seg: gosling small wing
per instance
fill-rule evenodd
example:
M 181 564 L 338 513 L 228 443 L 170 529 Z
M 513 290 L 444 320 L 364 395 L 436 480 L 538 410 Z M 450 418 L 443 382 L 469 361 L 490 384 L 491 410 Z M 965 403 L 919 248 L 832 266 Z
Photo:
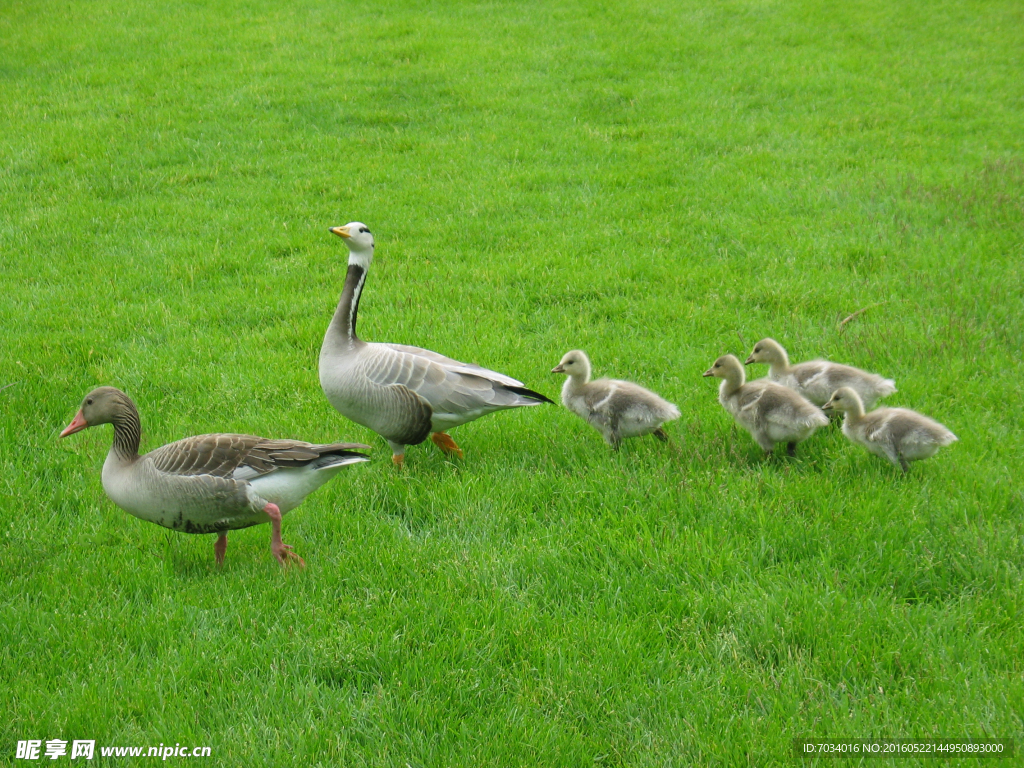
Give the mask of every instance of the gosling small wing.
M 588 383 L 584 397 L 584 401 L 594 416 L 601 414 L 604 418 L 614 420 L 626 420 L 640 424 L 656 425 L 679 417 L 679 412 L 676 407 L 653 392 L 629 381 L 603 379 Z
M 854 388 L 867 403 L 897 391 L 893 381 L 855 367 L 827 361 L 811 361 L 794 367 L 793 371 L 794 377 L 802 393 L 813 402 L 820 405 L 825 403 L 838 388 L 845 386 Z
M 895 445 L 937 445 L 946 446 L 959 439 L 945 426 L 915 411 L 899 408 L 885 409 L 885 418 L 884 431 Z M 869 417 L 879 412 L 875 411 Z
M 756 406 L 758 410 L 759 421 L 784 427 L 800 426 L 811 427 L 827 426 L 828 419 L 822 411 L 795 391 L 783 386 L 767 380 L 761 380 L 763 384 Z

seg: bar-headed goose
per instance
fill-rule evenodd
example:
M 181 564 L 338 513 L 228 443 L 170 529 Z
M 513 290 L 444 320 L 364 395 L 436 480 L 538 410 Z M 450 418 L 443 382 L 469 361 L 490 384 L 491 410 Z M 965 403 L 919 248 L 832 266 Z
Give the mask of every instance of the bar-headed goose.
M 102 484 L 109 498 L 118 506 L 138 518 L 184 533 L 219 533 L 214 547 L 216 562 L 222 564 L 227 545 L 226 532 L 268 522 L 272 525 L 271 551 L 283 567 L 290 559 L 303 566 L 303 560 L 281 541 L 281 518 L 346 465 L 370 460 L 356 450 L 370 447 L 352 443 L 317 445 L 294 440 L 272 440 L 249 435 L 211 434 L 187 438 L 158 448 L 142 456 L 138 454 L 141 430 L 137 408 L 127 395 L 114 387 L 100 387 L 87 394 L 72 422 L 61 433 L 61 438 L 99 424 L 113 424 L 113 443 L 102 469 Z
M 793 390 L 767 379 L 760 379 L 745 384 L 745 371 L 738 358 L 732 355 L 726 355 L 717 359 L 702 376 L 721 378 L 719 401 L 741 427 L 749 431 L 757 443 L 767 452 L 771 452 L 777 443 L 787 443 L 788 455 L 794 456 L 797 443 L 806 439 L 818 428 L 828 424 L 828 419 L 817 407 Z
M 856 390 L 869 408 L 877 401 L 897 391 L 894 381 L 854 367 L 821 360 L 810 361 L 791 366 L 786 351 L 776 340 L 766 338 L 756 343 L 745 364 L 766 363 L 770 365 L 768 378 L 796 391 L 816 405 L 823 405 L 837 388 L 847 386 Z
M 390 444 L 395 465 L 403 464 L 406 446 L 422 443 L 428 435 L 441 450 L 462 456 L 462 451 L 445 431 L 498 410 L 553 402 L 546 397 L 525 387 L 517 380 L 478 366 L 457 361 L 428 350 L 397 344 L 364 342 L 356 334 L 358 304 L 374 252 L 374 238 L 363 223 L 353 222 L 344 226 L 331 228 L 330 232 L 342 238 L 349 250 L 348 271 L 339 303 L 324 338 L 319 359 L 320 382 L 327 399 L 342 415 L 382 436 Z
M 624 438 L 652 434 L 661 441 L 668 442 L 668 436 L 660 425 L 681 417 L 678 408 L 654 393 L 634 383 L 622 380 L 604 379 L 590 381 L 591 365 L 589 358 L 582 350 L 574 350 L 565 354 L 551 373 L 562 373 L 568 376 L 562 390 L 562 402 L 565 407 L 578 415 L 601 433 L 607 444 L 617 451 Z
M 822 409 L 845 412 L 842 431 L 847 438 L 874 454 L 888 459 L 906 473 L 909 469 L 909 462 L 931 457 L 941 448 L 956 442 L 958 438 L 945 426 L 913 410 L 901 408 L 878 408 L 866 414 L 859 392 L 850 387 L 840 387 Z

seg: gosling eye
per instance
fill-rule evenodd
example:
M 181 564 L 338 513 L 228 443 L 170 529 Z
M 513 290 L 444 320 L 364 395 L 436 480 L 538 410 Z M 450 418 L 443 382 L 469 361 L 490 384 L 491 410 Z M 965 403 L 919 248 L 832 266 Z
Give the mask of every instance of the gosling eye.
M 92 398 L 88 398 L 86 402 L 87 405 L 92 405 L 93 403 L 93 402 Z

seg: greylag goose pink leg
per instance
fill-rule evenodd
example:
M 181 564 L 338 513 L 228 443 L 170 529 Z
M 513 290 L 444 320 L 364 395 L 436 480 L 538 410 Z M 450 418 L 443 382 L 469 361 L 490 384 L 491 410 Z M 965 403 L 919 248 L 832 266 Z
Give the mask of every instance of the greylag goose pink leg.
M 216 541 L 214 547 L 216 565 L 223 565 L 227 546 L 227 533 L 221 533 Z
M 443 432 L 434 432 L 431 436 L 432 442 L 441 450 L 445 453 L 451 455 L 456 455 L 460 458 L 463 458 L 463 451 L 455 442 L 451 436 Z
M 301 569 L 305 566 L 304 560 L 294 552 L 291 546 L 283 543 L 281 536 L 281 526 L 282 514 L 278 506 L 269 501 L 263 510 L 270 518 L 272 526 L 272 539 L 271 548 L 273 554 L 283 567 L 293 558 Z

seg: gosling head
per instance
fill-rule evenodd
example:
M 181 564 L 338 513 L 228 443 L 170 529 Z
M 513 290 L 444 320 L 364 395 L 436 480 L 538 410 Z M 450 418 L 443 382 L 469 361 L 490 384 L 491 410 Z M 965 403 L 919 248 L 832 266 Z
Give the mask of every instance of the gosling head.
M 129 413 L 136 410 L 130 399 L 121 391 L 113 387 L 105 386 L 94 390 L 85 397 L 79 410 L 72 421 L 60 434 L 62 438 L 90 427 L 118 421 Z
M 822 406 L 822 410 L 829 411 L 834 410 L 842 412 L 853 411 L 863 411 L 863 403 L 858 393 L 853 389 L 849 387 L 842 387 L 834 391 L 829 401 Z
M 703 377 L 715 377 L 725 379 L 735 378 L 738 375 L 741 379 L 743 376 L 743 369 L 738 359 L 734 356 L 730 354 L 718 358 L 708 370 L 703 373 Z
M 745 362 L 746 366 L 753 363 L 765 363 L 770 365 L 784 362 L 788 360 L 785 349 L 777 342 L 770 338 L 765 338 L 755 344 L 752 352 Z
M 329 228 L 330 232 L 342 238 L 350 252 L 349 263 L 357 263 L 365 268 L 372 258 L 375 245 L 374 239 L 367 226 L 360 222 L 352 222 L 347 225 Z
M 552 373 L 560 373 L 576 377 L 581 376 L 585 378 L 589 376 L 591 368 L 589 359 L 585 352 L 581 350 L 574 350 L 565 354 L 558 365 L 551 370 Z

